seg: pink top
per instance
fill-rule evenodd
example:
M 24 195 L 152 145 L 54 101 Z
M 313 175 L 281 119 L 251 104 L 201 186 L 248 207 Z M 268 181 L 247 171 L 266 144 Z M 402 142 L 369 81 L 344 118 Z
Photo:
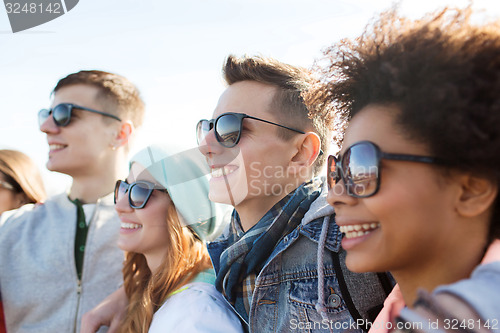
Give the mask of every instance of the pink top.
M 385 333 L 390 331 L 395 318 L 405 306 L 404 300 L 400 290 L 399 285 L 396 285 L 384 302 L 384 306 L 371 327 L 368 333 Z M 485 264 L 500 260 L 500 240 L 495 240 L 489 247 L 481 263 L 481 264 Z

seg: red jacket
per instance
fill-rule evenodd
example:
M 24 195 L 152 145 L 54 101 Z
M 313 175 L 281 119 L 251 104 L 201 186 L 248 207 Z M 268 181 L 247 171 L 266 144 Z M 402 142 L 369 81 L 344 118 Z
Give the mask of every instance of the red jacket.
M 0 302 L 0 333 L 6 333 L 5 321 L 4 317 L 3 308 L 2 302 Z

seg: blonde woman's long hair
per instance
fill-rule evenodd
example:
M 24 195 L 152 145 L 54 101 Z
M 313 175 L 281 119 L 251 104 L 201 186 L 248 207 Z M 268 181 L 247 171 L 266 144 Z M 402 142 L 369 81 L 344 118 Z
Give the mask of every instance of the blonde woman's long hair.
M 33 160 L 23 153 L 16 150 L 2 149 L 4 150 L 0 150 L 0 171 L 5 177 L 7 182 L 11 184 L 16 192 L 24 194 L 24 200 L 21 204 L 32 203 L 38 203 L 44 201 L 46 197 L 46 194 L 42 178 L 38 169 Z
M 122 323 L 120 331 L 128 333 L 147 332 L 151 323 L 154 314 L 168 298 L 170 294 L 191 280 L 200 272 L 212 266 L 205 244 L 188 228 L 181 225 L 174 204 L 170 200 L 166 222 L 169 237 L 164 241 L 169 245 L 166 254 L 156 273 L 152 274 L 147 264 L 146 258 L 143 254 L 131 252 L 126 253 L 126 257 L 123 269 L 125 291 L 129 300 L 126 317 Z

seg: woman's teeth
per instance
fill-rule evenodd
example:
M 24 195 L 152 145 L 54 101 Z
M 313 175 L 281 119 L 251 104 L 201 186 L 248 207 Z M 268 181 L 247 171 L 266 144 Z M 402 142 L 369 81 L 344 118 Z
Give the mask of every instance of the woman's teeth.
M 142 225 L 134 223 L 129 223 L 121 222 L 121 228 L 126 229 L 135 229 L 142 228 Z
M 213 168 L 211 172 L 212 177 L 216 178 L 218 177 L 222 177 L 222 176 L 231 174 L 234 170 L 226 166 L 222 168 Z
M 340 231 L 343 233 L 345 238 L 353 238 L 362 236 L 371 232 L 379 227 L 381 225 L 378 223 L 365 223 L 363 224 L 353 224 L 349 225 L 339 226 Z

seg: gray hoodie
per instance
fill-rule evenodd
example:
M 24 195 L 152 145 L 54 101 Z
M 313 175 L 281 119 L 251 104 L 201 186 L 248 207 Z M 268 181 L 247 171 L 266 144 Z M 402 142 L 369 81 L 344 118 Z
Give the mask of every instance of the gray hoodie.
M 119 220 L 114 209 L 112 194 L 98 200 L 94 213 L 90 221 L 86 244 L 81 282 L 78 280 L 74 256 L 74 245 L 76 229 L 77 208 L 68 198 L 66 194 L 60 194 L 39 205 L 27 205 L 17 210 L 6 212 L 0 217 L 0 296 L 3 302 L 8 332 L 25 333 L 79 332 L 82 314 L 90 310 L 109 294 L 116 290 L 122 279 L 121 271 L 123 259 L 123 253 L 116 244 L 119 233 Z

